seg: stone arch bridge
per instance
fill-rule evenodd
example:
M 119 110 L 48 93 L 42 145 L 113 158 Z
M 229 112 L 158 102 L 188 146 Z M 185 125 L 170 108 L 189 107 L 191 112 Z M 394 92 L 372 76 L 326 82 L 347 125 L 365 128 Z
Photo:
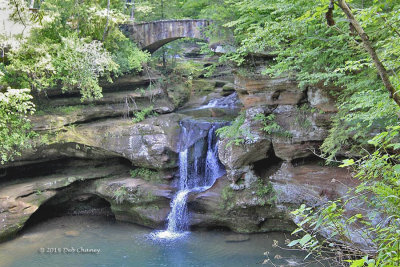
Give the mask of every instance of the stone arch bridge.
M 126 35 L 132 40 L 136 42 L 143 50 L 147 50 L 152 53 L 164 45 L 177 39 L 184 38 L 193 38 L 207 40 L 207 39 L 204 33 L 205 28 L 211 23 L 207 20 L 200 20 L 189 19 L 185 20 L 164 20 L 131 24 L 125 24 L 121 26 Z

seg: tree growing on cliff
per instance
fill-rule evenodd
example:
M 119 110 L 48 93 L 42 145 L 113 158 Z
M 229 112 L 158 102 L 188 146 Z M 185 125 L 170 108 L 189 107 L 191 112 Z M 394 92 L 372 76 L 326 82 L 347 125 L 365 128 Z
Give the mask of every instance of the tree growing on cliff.
M 299 82 L 299 86 L 305 88 L 312 85 L 324 88 L 337 98 L 339 112 L 334 116 L 332 130 L 321 148 L 330 159 L 343 149 L 359 152 L 364 150 L 359 146 L 366 144 L 371 133 L 397 123 L 400 109 L 390 98 L 384 83 L 377 73 L 373 59 L 365 48 L 362 40 L 355 31 L 349 30 L 349 21 L 339 7 L 332 11 L 335 25 L 328 27 L 325 15 L 329 9 L 330 0 L 313 1 L 299 0 L 286 0 L 270 1 L 230 0 L 231 5 L 237 10 L 238 17 L 224 25 L 233 29 L 239 48 L 228 57 L 239 64 L 247 53 L 268 53 L 275 57 L 274 62 L 265 68 L 264 74 L 274 76 L 285 74 L 293 74 Z M 396 30 L 399 26 L 399 3 L 395 1 L 361 1 L 355 0 L 351 2 L 353 15 L 368 35 L 371 44 L 383 66 L 387 69 L 388 78 L 394 89 L 390 89 L 395 98 L 400 85 L 398 77 L 399 65 L 398 61 L 400 37 Z
M 4 92 L 0 92 L 0 159 L 1 165 L 19 155 L 20 155 L 20 149 L 30 147 L 30 140 L 35 134 L 32 132 L 30 122 L 26 115 L 32 114 L 35 110 L 32 101 L 31 103 L 32 97 L 29 93 L 30 89 L 12 89 L 8 88 Z
M 350 217 L 344 216 L 346 209 L 346 203 L 340 201 L 331 203 L 316 212 L 316 216 L 305 217 L 300 226 L 310 226 L 303 237 L 290 245 L 299 244 L 304 248 L 316 252 L 316 236 L 323 222 L 336 235 L 324 244 L 331 245 L 340 238 L 349 239 L 346 235 L 341 236 L 341 229 L 352 229 L 353 224 L 364 224 L 373 251 L 352 255 L 360 258 L 347 258 L 353 266 L 396 266 L 400 263 L 399 248 L 399 202 L 398 149 L 399 99 L 398 92 L 400 88 L 399 74 L 400 66 L 398 59 L 400 55 L 399 13 L 400 5 L 399 1 L 351 1 L 351 9 L 346 1 L 341 0 L 335 1 L 323 0 L 319 1 L 291 0 L 264 1 L 233 0 L 229 2 L 239 11 L 239 17 L 224 25 L 234 28 L 236 40 L 241 46 L 229 57 L 240 65 L 245 54 L 259 52 L 266 52 L 275 57 L 274 62 L 267 66 L 264 73 L 273 76 L 292 74 L 297 78 L 300 86 L 305 88 L 312 85 L 328 89 L 338 100 L 338 113 L 334 116 L 330 134 L 321 148 L 330 160 L 339 153 L 352 151 L 363 157 L 359 160 L 347 161 L 345 166 L 352 166 L 363 183 L 354 190 L 357 197 L 368 195 L 366 202 L 372 210 L 377 209 L 385 219 L 381 223 L 373 225 L 369 224 L 374 218 L 359 214 Z M 300 212 L 307 213 L 312 208 L 304 209 Z M 334 9 L 332 3 L 339 7 Z M 374 135 L 378 136 L 369 141 Z M 349 261 L 341 264 L 348 265 Z

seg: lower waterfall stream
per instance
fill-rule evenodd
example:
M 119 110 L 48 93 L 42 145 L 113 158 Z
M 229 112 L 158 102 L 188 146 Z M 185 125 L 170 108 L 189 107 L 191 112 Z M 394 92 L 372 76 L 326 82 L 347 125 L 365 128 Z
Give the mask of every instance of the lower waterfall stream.
M 158 231 L 152 234 L 152 238 L 156 239 L 161 238 L 168 239 L 172 239 L 180 237 L 186 234 L 189 229 L 189 215 L 187 205 L 187 199 L 189 194 L 193 192 L 201 192 L 210 188 L 218 178 L 225 174 L 225 170 L 218 157 L 217 137 L 215 131 L 219 128 L 226 124 L 219 122 L 209 123 L 189 120 L 181 123 L 182 132 L 181 133 L 181 151 L 179 154 L 179 174 L 178 191 L 173 199 L 171 203 L 171 211 L 168 216 L 168 222 L 167 229 L 163 231 Z

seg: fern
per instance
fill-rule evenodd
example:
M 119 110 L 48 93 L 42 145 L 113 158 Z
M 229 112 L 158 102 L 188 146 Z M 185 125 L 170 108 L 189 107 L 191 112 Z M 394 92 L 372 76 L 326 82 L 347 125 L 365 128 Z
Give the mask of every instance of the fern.
M 262 113 L 258 113 L 254 118 L 254 120 L 259 121 L 261 121 L 263 126 L 261 130 L 268 134 L 273 135 L 283 136 L 288 138 L 292 138 L 292 134 L 288 131 L 283 130 L 281 126 L 275 121 L 276 117 L 274 114 L 270 114 L 266 116 L 266 115 Z
M 232 144 L 239 145 L 244 143 L 246 138 L 250 138 L 251 139 L 253 138 L 250 132 L 250 128 L 249 127 L 244 125 L 245 119 L 245 113 L 241 112 L 239 116 L 233 121 L 231 125 L 223 127 L 220 128 L 216 130 L 216 134 L 221 138 L 229 139 L 229 141 L 226 146 L 228 147 L 234 145 Z

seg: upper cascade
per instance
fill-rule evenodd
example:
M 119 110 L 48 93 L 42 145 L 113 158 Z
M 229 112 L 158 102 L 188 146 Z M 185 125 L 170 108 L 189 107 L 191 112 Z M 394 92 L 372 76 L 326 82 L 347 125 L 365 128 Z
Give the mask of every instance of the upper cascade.
M 214 99 L 210 101 L 207 105 L 203 106 L 203 108 L 227 108 L 234 109 L 239 107 L 241 103 L 236 92 L 225 97 Z

